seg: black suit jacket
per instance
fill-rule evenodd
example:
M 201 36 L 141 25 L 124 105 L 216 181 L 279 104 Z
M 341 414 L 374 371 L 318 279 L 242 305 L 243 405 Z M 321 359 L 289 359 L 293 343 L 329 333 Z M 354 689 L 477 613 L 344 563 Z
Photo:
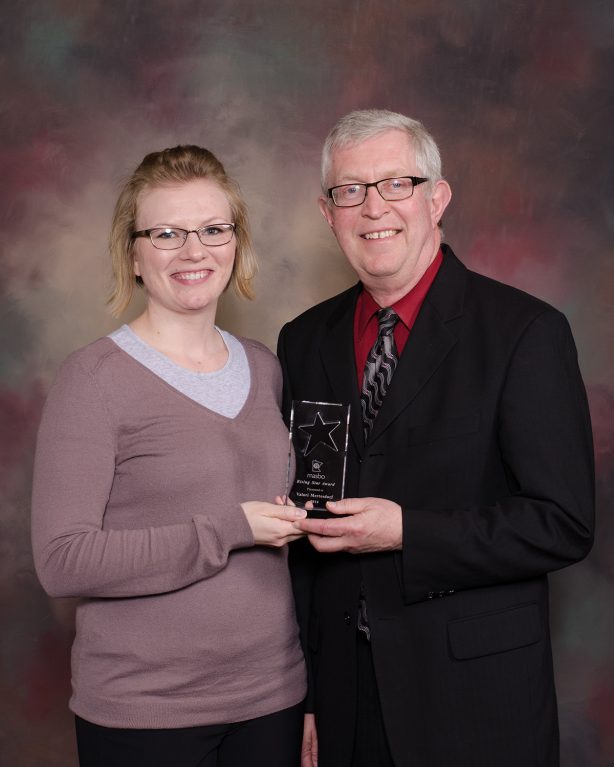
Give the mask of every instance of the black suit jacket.
M 594 471 L 589 413 L 570 328 L 562 313 L 531 296 L 467 270 L 444 245 L 444 261 L 420 311 L 367 444 L 363 440 L 353 341 L 353 315 L 360 284 L 308 311 L 281 329 L 278 351 L 284 374 L 284 410 L 287 417 L 292 398 L 352 404 L 346 496 L 384 496 L 403 507 L 403 551 L 364 555 L 318 554 L 303 540 L 290 547 L 300 626 L 310 669 L 310 706 L 315 711 L 320 745 L 320 767 L 343 767 L 350 763 L 353 742 L 356 687 L 356 616 L 360 584 L 366 589 L 376 674 L 390 747 L 397 767 L 552 767 L 558 764 L 558 732 L 549 631 L 547 573 L 585 557 L 593 541 Z

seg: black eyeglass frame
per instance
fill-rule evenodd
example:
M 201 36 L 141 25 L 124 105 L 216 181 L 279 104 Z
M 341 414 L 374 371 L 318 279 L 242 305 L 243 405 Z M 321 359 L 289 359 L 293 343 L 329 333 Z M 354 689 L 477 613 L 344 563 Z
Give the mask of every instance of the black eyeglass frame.
M 180 227 L 155 227 L 144 230 L 132 232 L 131 239 L 142 237 L 148 237 L 153 247 L 160 250 L 172 250 L 181 248 L 185 244 L 190 233 L 196 233 L 200 242 L 207 247 L 220 247 L 228 243 L 232 240 L 232 236 L 236 233 L 236 224 L 232 223 L 214 223 L 192 230 L 186 230 Z M 151 236 L 152 232 L 166 229 L 184 233 L 184 237 L 182 242 L 176 246 L 171 248 L 161 248 L 155 244 Z M 222 228 L 223 230 L 232 232 L 229 238 L 225 243 L 214 244 L 202 241 L 200 234 L 203 230 L 215 227 Z
M 375 187 L 382 198 L 387 201 L 399 201 L 411 198 L 415 187 L 428 181 L 428 178 L 413 176 L 402 176 L 400 177 L 392 177 L 379 180 L 376 182 L 364 183 L 358 182 L 333 186 L 327 190 L 327 197 L 332 200 L 333 204 L 337 207 L 356 207 L 363 204 L 367 197 L 369 187 Z M 405 197 L 397 198 L 389 200 L 382 194 L 379 185 L 387 181 L 398 179 L 409 179 L 412 183 L 411 193 Z M 350 205 L 340 205 L 336 202 L 333 194 L 335 190 L 350 186 L 359 186 L 364 188 L 364 194 L 363 199 L 359 202 L 354 203 Z

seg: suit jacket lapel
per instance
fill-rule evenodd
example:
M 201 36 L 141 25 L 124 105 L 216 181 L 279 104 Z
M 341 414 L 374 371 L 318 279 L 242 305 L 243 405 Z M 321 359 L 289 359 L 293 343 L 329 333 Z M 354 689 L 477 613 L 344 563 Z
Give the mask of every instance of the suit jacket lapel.
M 449 247 L 443 245 L 444 261 L 425 299 L 395 371 L 391 384 L 376 419 L 369 440 L 369 444 L 377 439 L 412 401 L 456 344 L 457 338 L 448 323 L 462 314 L 466 273 L 466 269 L 456 258 Z
M 466 269 L 448 246 L 442 245 L 444 261 L 426 297 L 399 362 L 389 389 L 370 436 L 369 443 L 377 439 L 411 402 L 456 344 L 457 338 L 448 323 L 462 315 L 466 277 Z M 365 450 L 359 390 L 356 375 L 353 332 L 354 310 L 361 287 L 360 283 L 344 294 L 327 323 L 327 333 L 321 345 L 321 354 L 325 371 L 337 402 L 351 405 L 350 435 L 360 456 Z

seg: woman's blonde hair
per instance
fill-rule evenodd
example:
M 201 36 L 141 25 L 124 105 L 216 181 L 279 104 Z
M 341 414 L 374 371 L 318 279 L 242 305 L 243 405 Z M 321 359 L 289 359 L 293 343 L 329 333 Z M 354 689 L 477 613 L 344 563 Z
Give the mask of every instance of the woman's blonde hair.
M 116 317 L 122 314 L 129 304 L 136 284 L 142 285 L 141 278 L 135 276 L 133 268 L 133 234 L 135 230 L 138 199 L 142 191 L 149 188 L 203 179 L 215 182 L 226 195 L 231 209 L 232 221 L 235 225 L 236 251 L 232 274 L 229 283 L 238 295 L 250 299 L 254 298 L 251 283 L 257 269 L 257 265 L 250 232 L 246 206 L 237 183 L 227 175 L 223 165 L 209 150 L 193 145 L 183 145 L 148 154 L 125 183 L 115 206 L 109 244 L 113 274 L 113 287 L 107 303 Z

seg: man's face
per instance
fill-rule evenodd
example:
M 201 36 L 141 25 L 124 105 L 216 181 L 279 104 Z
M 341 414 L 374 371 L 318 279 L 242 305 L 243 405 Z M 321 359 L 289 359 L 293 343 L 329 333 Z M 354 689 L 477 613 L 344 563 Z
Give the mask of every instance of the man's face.
M 392 202 L 383 200 L 375 186 L 368 188 L 365 202 L 358 206 L 343 208 L 334 206 L 332 202 L 322 196 L 319 201 L 321 211 L 332 229 L 343 252 L 365 286 L 376 298 L 381 295 L 397 300 L 416 284 L 436 255 L 440 244 L 438 223 L 451 196 L 449 187 L 444 180 L 433 185 L 423 184 L 416 186 L 411 198 Z M 415 161 L 415 153 L 406 132 L 393 129 L 333 153 L 328 182 L 329 187 L 343 184 L 376 182 L 385 178 L 421 175 Z

